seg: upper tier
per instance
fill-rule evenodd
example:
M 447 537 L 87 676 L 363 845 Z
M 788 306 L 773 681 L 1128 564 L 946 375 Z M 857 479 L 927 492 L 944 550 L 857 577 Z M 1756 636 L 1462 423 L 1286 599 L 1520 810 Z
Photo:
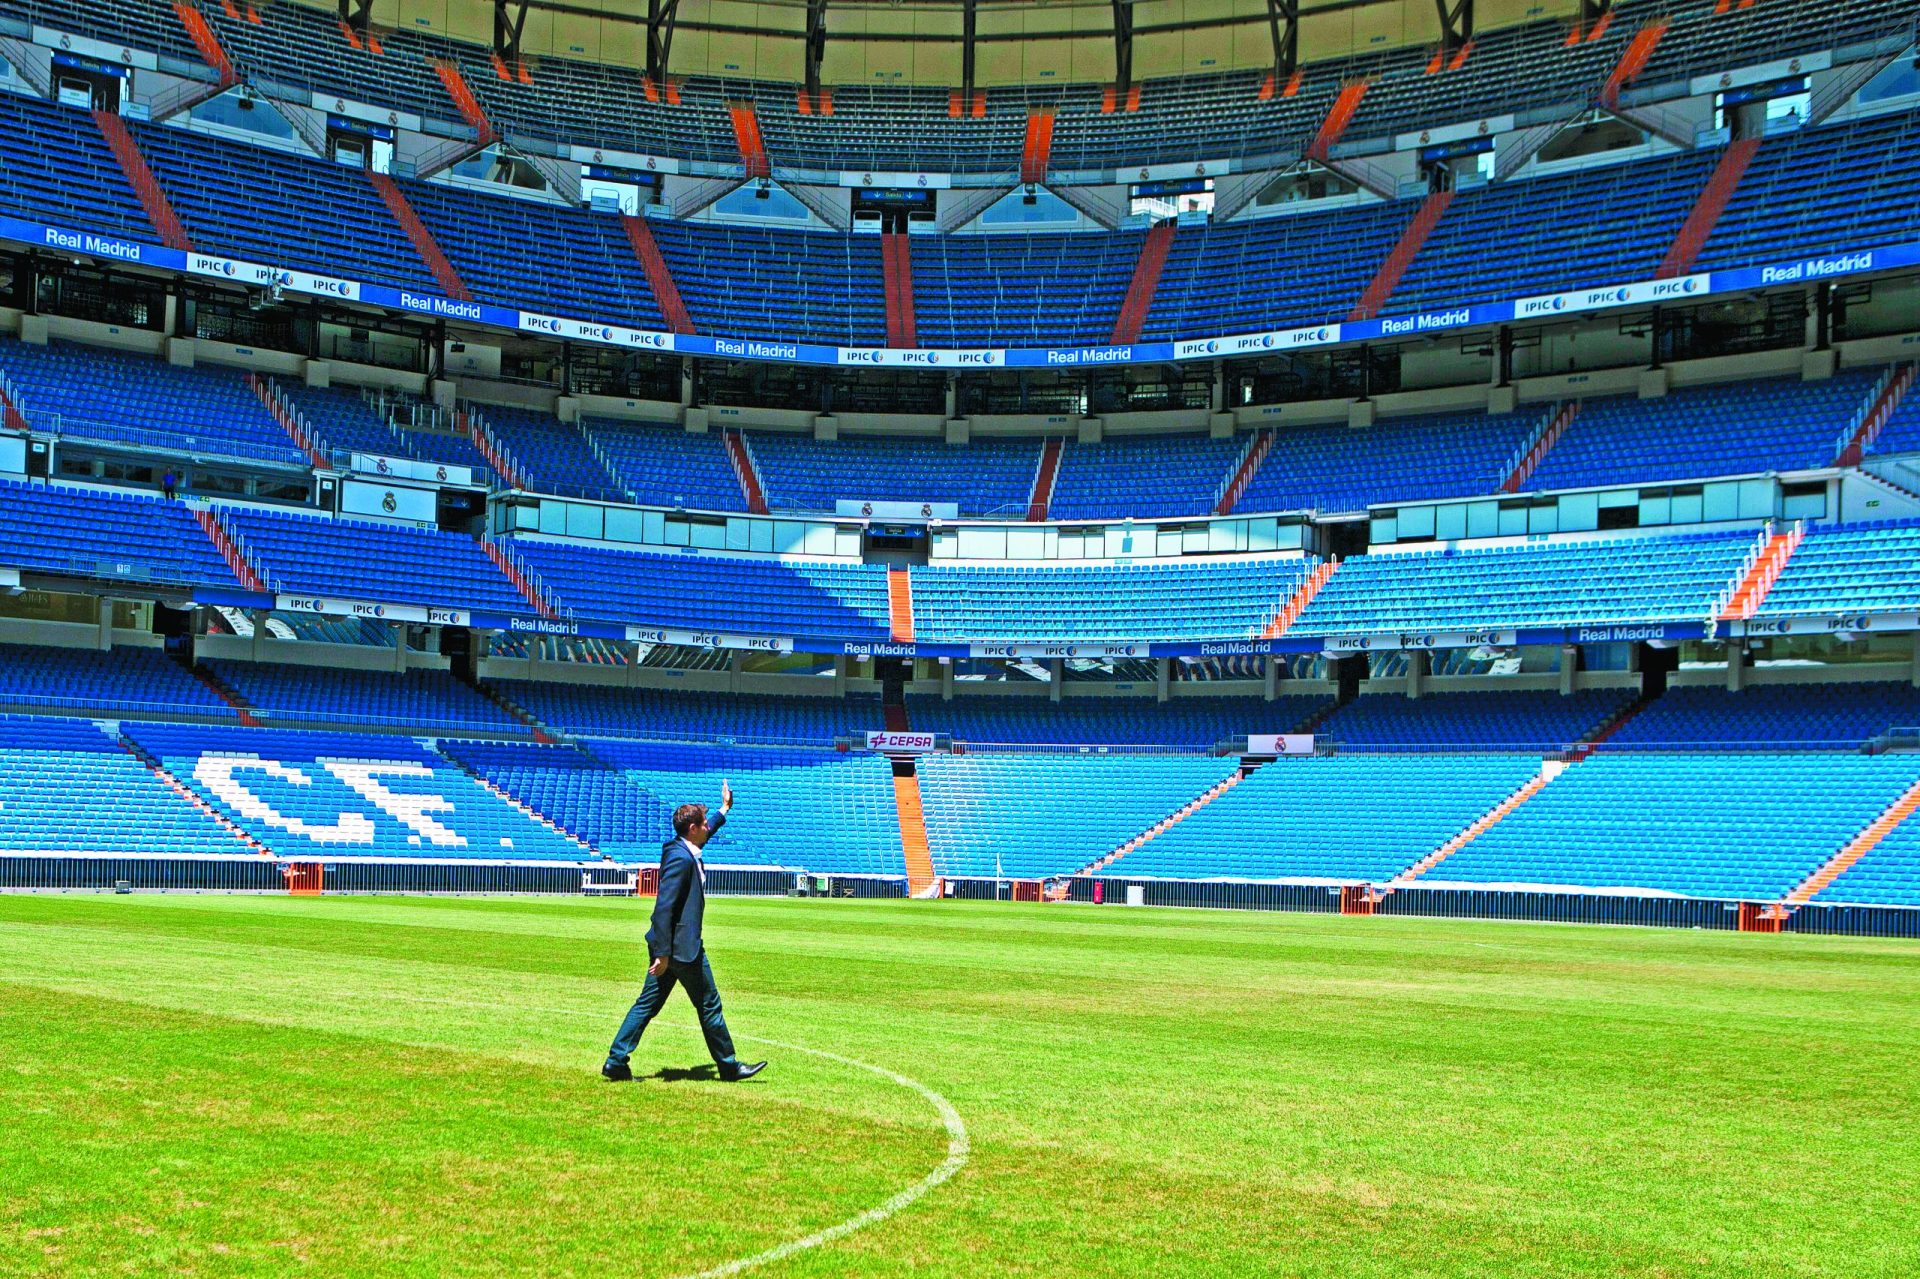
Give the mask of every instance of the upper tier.
M 1150 343 L 1431 313 L 1441 307 L 1654 279 L 1707 191 L 1722 151 L 1668 153 L 1517 179 L 1456 193 L 1385 296 L 1369 286 L 1406 238 L 1424 204 L 1413 199 L 1283 213 L 1175 229 L 1139 335 Z M 169 125 L 134 125 L 131 130 L 195 251 L 435 294 L 434 274 L 366 175 L 299 153 L 229 142 Z M 1697 272 L 1920 240 L 1920 112 L 1894 113 L 1765 138 L 1691 264 Z M 1142 249 L 1142 231 L 1038 234 L 916 234 L 908 237 L 916 345 L 933 348 L 1104 344 L 1114 339 Z M 648 219 L 658 251 L 696 334 L 869 348 L 890 345 L 884 248 L 880 235 Z M 667 324 L 623 218 L 546 200 L 494 196 L 440 182 L 397 183 L 461 287 L 478 301 L 660 332 Z M 131 194 L 94 122 L 83 112 L 0 93 L 0 209 L 60 226 L 141 235 Z

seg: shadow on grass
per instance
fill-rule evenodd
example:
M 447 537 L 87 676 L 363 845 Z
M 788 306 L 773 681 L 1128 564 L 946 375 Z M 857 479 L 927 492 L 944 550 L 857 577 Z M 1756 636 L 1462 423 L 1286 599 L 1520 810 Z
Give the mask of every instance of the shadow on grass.
M 719 1077 L 717 1067 L 710 1063 L 689 1068 L 673 1067 L 664 1067 L 650 1075 L 644 1076 L 636 1076 L 636 1082 L 655 1080 L 671 1083 L 695 1081 L 716 1081 Z

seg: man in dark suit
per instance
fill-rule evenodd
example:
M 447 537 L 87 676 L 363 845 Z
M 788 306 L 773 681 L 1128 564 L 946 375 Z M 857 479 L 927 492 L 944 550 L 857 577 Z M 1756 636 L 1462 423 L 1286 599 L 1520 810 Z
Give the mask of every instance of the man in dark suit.
M 646 939 L 650 958 L 646 981 L 611 1046 L 602 1076 L 613 1083 L 631 1080 L 630 1058 L 644 1031 L 678 983 L 683 986 L 697 1010 L 708 1049 L 724 1081 L 746 1080 L 766 1067 L 767 1062 L 738 1062 L 722 1013 L 722 1004 L 703 945 L 704 873 L 701 849 L 724 824 L 734 799 L 729 785 L 723 781 L 721 807 L 710 819 L 706 805 L 690 803 L 677 807 L 672 820 L 677 837 L 663 846 L 656 901 Z

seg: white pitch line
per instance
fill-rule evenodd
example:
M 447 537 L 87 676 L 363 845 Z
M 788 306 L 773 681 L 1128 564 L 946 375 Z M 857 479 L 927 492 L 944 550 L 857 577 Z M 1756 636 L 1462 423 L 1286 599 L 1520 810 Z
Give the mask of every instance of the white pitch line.
M 734 1038 L 765 1044 L 781 1050 L 799 1052 L 872 1073 L 919 1094 L 936 1109 L 948 1134 L 947 1157 L 925 1177 L 876 1206 L 842 1222 L 760 1252 L 686 1276 L 680 1279 L 724 1279 L 839 1239 L 892 1217 L 956 1174 L 970 1158 L 970 1137 L 962 1117 L 947 1098 L 923 1083 L 891 1069 L 823 1050 L 750 1034 L 738 1034 Z M 604 1018 L 602 1011 L 521 1006 L 524 1010 L 576 1017 Z

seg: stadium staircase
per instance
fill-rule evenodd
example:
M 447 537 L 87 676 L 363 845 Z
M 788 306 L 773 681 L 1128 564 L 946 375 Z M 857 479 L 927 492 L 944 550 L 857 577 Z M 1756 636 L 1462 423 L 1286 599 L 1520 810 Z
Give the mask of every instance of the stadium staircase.
M 696 331 L 673 276 L 645 220 L 638 216 L 623 214 L 621 218 L 623 229 L 647 277 L 656 302 L 670 331 L 677 334 L 692 334 Z
M 1656 273 L 1658 279 L 1686 274 L 1692 267 L 1745 173 L 1760 144 L 1760 139 L 1744 138 L 1730 143 L 1723 152 L 1713 172 L 1682 225 Z
M 270 377 L 251 371 L 246 374 L 246 381 L 272 417 L 281 425 L 295 445 L 301 449 L 315 467 L 324 468 L 328 466 L 326 442 L 319 438 L 287 402 L 277 383 Z
M 1343 86 L 1307 148 L 1306 156 L 1317 161 L 1325 162 L 1332 147 L 1344 133 L 1356 113 L 1370 83 L 1365 78 L 1349 82 Z
M 1347 317 L 1347 321 L 1358 321 L 1378 314 L 1450 205 L 1454 193 L 1450 190 L 1429 193 L 1382 263 Z
M 116 738 L 118 744 L 152 773 L 160 783 L 206 815 L 240 842 L 262 855 L 273 856 L 273 850 L 238 825 L 168 769 L 162 761 L 125 734 L 119 734 Z
M 502 692 L 493 684 L 480 680 L 467 680 L 464 675 L 458 675 L 462 680 L 511 718 L 525 726 L 533 740 L 541 744 L 555 744 L 559 741 L 537 717 Z
M 479 543 L 488 557 L 536 612 L 539 617 L 556 618 L 558 613 L 536 581 L 532 578 L 513 551 L 494 541 L 483 540 Z
M 1777 905 L 1782 911 L 1805 904 L 1868 853 L 1920 808 L 1920 782 L 1916 782 L 1837 853 L 1786 895 Z
M 941 886 L 932 864 L 922 799 L 913 758 L 906 757 L 893 760 L 893 781 L 902 845 L 904 867 L 907 878 L 909 896 L 915 898 L 932 898 L 940 895 Z
M 1340 561 L 1333 557 L 1320 563 L 1282 606 L 1262 631 L 1260 638 L 1270 640 L 1283 636 L 1337 571 Z
M 471 294 L 427 227 L 419 218 L 405 194 L 388 174 L 367 170 L 366 176 L 388 208 L 395 221 L 410 239 L 420 257 L 448 297 L 463 301 L 472 301 Z
M 755 107 L 751 102 L 731 102 L 728 107 L 738 149 L 745 167 L 745 177 L 750 180 L 771 177 L 770 159 L 766 151 Z
M 1044 181 L 1048 171 L 1056 114 L 1051 110 L 1036 110 L 1029 114 L 1024 138 L 1021 168 L 1021 182 L 1029 184 Z
M 449 60 L 436 60 L 433 64 L 434 70 L 463 120 L 475 130 L 475 142 L 482 147 L 494 141 L 498 135 L 478 99 L 456 63 Z
M 1233 470 L 1217 495 L 1214 510 L 1217 515 L 1230 514 L 1235 505 L 1255 476 L 1272 448 L 1274 436 L 1271 428 L 1254 432 L 1249 438 Z
M 723 440 L 749 512 L 753 514 L 767 514 L 768 510 L 757 464 L 743 435 L 737 431 L 728 431 L 723 433 Z
M 183 654 L 169 654 L 177 664 L 197 681 L 234 710 L 241 724 L 246 727 L 263 727 L 262 722 L 254 712 L 257 708 L 209 667 L 193 663 Z
M 1498 491 L 1502 493 L 1516 493 L 1528 481 L 1551 450 L 1566 433 L 1579 412 L 1579 401 L 1571 400 L 1558 405 L 1554 411 L 1539 424 L 1510 461 Z
M 1786 532 L 1770 532 L 1765 543 L 1717 615 L 1719 620 L 1745 620 L 1754 616 L 1804 536 L 1804 525 L 1797 520 Z
M 17 397 L 17 393 L 8 380 L 3 370 L 0 370 L 0 424 L 8 430 L 24 433 L 29 429 L 25 415 L 24 406 Z
M 95 109 L 92 115 L 97 128 L 113 153 L 130 185 L 138 197 L 152 225 L 166 246 L 181 251 L 192 251 L 184 227 L 148 165 L 137 143 L 118 114 Z
M 1643 712 L 1657 700 L 1657 695 L 1643 693 L 1603 721 L 1576 745 L 1573 753 L 1579 758 L 1584 758 L 1591 753 L 1593 748 L 1607 741 Z
M 1427 873 L 1501 821 L 1550 783 L 1570 766 L 1565 760 L 1545 760 L 1538 773 L 1499 803 L 1437 849 L 1399 874 L 1390 884 L 1397 886 L 1405 884 Z
M 1578 19 L 1573 23 L 1564 42 L 1565 47 L 1573 47 L 1583 42 L 1589 42 L 1601 38 L 1612 23 L 1615 11 L 1609 6 L 1600 16 L 1591 28 L 1586 28 L 1582 20 Z
M 528 478 L 511 452 L 502 445 L 491 425 L 477 409 L 462 406 L 455 409 L 454 420 L 460 433 L 470 439 L 487 463 L 508 487 L 523 490 L 531 487 Z
M 1175 220 L 1168 219 L 1154 225 L 1144 238 L 1129 285 L 1111 335 L 1113 344 L 1128 344 L 1137 341 L 1149 313 L 1176 230 Z
M 173 9 L 186 33 L 206 64 L 217 73 L 219 90 L 223 91 L 238 81 L 238 74 L 217 36 L 203 14 L 194 6 L 183 0 L 174 0 Z
M 911 255 L 907 234 L 903 232 L 887 232 L 882 235 L 883 271 L 888 346 L 895 348 L 910 348 L 918 346 Z
M 1911 363 L 1890 369 L 1881 377 L 1859 413 L 1842 436 L 1834 465 L 1841 467 L 1858 466 L 1867 452 L 1873 448 L 1879 434 L 1915 381 L 1917 366 Z
M 1601 106 L 1610 109 L 1617 106 L 1621 90 L 1635 79 L 1645 68 L 1668 28 L 1668 21 L 1664 18 L 1657 18 L 1644 25 L 1636 32 L 1623 51 L 1620 59 L 1606 77 L 1597 95 L 1597 100 Z
M 421 744 L 434 752 L 437 756 L 446 760 L 505 804 L 579 848 L 588 857 L 599 857 L 603 856 L 587 839 L 564 826 L 548 815 L 533 808 L 454 754 L 440 749 L 437 741 L 421 740 Z
M 914 622 L 913 618 L 910 569 L 903 567 L 891 567 L 888 572 L 888 587 L 891 640 L 900 643 L 912 643 L 914 639 Z
M 270 589 L 264 576 L 248 555 L 242 542 L 226 524 L 215 507 L 200 504 L 193 509 L 195 517 L 213 545 L 220 553 L 243 588 L 249 591 L 266 593 Z
M 1046 439 L 1042 447 L 1030 493 L 1026 518 L 1028 522 L 1046 521 L 1062 460 L 1064 441 L 1061 437 L 1053 436 Z
M 1082 876 L 1097 874 L 1128 854 L 1154 839 L 1202 808 L 1218 799 L 1241 782 L 1253 766 L 1243 764 L 1226 777 L 1140 834 L 1133 837 L 1102 857 L 1075 873 Z

